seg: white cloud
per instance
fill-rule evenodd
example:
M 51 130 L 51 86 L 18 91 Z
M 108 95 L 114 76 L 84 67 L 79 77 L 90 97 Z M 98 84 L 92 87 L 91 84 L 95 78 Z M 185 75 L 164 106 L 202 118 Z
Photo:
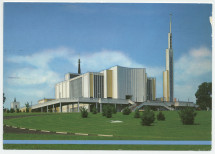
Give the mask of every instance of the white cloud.
M 111 67 L 117 65 L 127 67 L 142 68 L 146 68 L 147 73 L 151 76 L 155 76 L 159 75 L 162 70 L 160 67 L 147 67 L 147 65 L 137 63 L 137 62 L 133 60 L 128 56 L 126 55 L 121 51 L 101 50 L 103 51 L 97 52 L 95 52 L 91 54 L 88 54 L 81 56 L 81 65 L 83 69 L 83 72 L 98 71 L 110 68 Z M 70 60 L 74 66 L 77 66 L 77 63 L 78 55 L 75 55 L 70 58 Z
M 175 92 L 175 96 L 182 99 L 187 101 L 188 98 L 192 98 L 190 100 L 195 102 L 195 91 L 196 93 L 198 87 L 202 82 L 206 82 L 207 78 L 206 79 L 206 75 L 210 75 L 208 76 L 209 80 L 210 80 L 212 76 L 212 53 L 208 48 L 203 47 L 196 49 L 192 49 L 186 54 L 185 54 L 181 57 L 175 62 L 175 76 L 174 74 L 175 80 L 175 88 L 174 86 Z
M 212 53 L 209 49 L 202 47 L 198 49 L 191 49 L 189 53 L 184 55 L 178 59 L 175 63 L 175 76 L 176 82 L 180 80 L 181 81 L 186 81 L 191 78 L 197 78 L 202 75 L 203 75 L 212 71 Z
M 48 69 L 49 67 L 48 65 L 50 61 L 56 58 L 66 57 L 70 55 L 69 54 L 73 53 L 73 51 L 66 48 L 60 47 L 62 48 L 60 48 L 53 50 L 50 49 L 35 53 L 31 55 L 25 56 L 15 55 L 11 55 L 13 56 L 8 57 L 7 61 L 15 63 L 25 63 L 29 65 L 33 66 L 37 68 Z
M 26 66 L 23 68 L 21 68 L 11 71 L 10 76 L 12 77 L 19 78 L 16 80 L 17 79 L 11 80 L 9 82 L 9 84 L 25 85 L 44 84 L 49 84 L 47 85 L 54 84 L 60 80 L 59 74 L 50 69 L 50 62 L 57 58 L 67 58 L 74 51 L 64 48 L 59 48 L 55 50 L 46 50 L 27 56 L 14 55 L 10 56 L 7 60 L 9 62 L 23 64 Z
M 49 84 L 47 85 L 53 84 L 60 80 L 60 78 L 58 74 L 57 73 L 47 69 L 42 69 L 36 68 L 38 69 L 30 68 L 22 68 L 12 73 L 11 72 L 11 76 L 15 77 L 19 77 L 16 79 L 17 78 L 10 80 L 10 84 L 23 85 L 27 85 L 44 84 Z

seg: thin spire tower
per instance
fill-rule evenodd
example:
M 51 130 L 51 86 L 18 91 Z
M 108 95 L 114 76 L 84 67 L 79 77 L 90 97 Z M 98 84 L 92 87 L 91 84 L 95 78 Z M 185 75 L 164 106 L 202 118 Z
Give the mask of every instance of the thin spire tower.
M 80 62 L 80 58 L 79 56 L 78 63 L 78 74 L 81 74 L 81 69 L 80 65 L 81 61 Z
M 172 14 L 170 14 L 170 32 L 171 34 L 171 30 L 172 18 Z
M 172 34 L 171 30 L 172 24 L 172 14 L 170 14 L 170 30 L 168 34 L 168 48 L 166 50 L 166 69 L 163 73 L 163 96 L 164 100 L 170 102 L 168 101 L 173 102 L 174 96 L 174 78 L 173 74 L 174 76 L 173 57 L 172 40 Z

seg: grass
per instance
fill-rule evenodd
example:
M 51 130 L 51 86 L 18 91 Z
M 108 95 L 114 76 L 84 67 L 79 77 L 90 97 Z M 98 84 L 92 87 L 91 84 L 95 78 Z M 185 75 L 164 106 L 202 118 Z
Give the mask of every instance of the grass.
M 3 116 L 19 116 L 23 115 L 21 116 L 26 115 L 44 115 L 45 113 L 45 115 L 49 114 L 53 114 L 53 113 L 39 112 L 28 112 L 30 113 L 23 112 L 15 113 L 17 112 L 13 113 L 5 113 L 4 111 Z
M 31 128 L 40 130 L 59 131 L 63 131 L 77 133 L 102 134 L 113 135 L 117 137 L 109 137 L 105 139 L 141 140 L 211 140 L 211 112 L 203 111 L 198 111 L 196 116 L 195 125 L 182 125 L 177 112 L 175 111 L 167 111 L 164 112 L 166 119 L 165 121 L 157 121 L 151 126 L 142 126 L 140 123 L 141 119 L 137 118 L 133 118 L 134 114 L 126 115 L 122 115 L 122 113 L 113 114 L 113 118 L 108 118 L 104 117 L 100 114 L 94 114 L 90 113 L 88 118 L 81 118 L 80 113 L 72 113 L 50 114 L 42 116 L 28 117 L 12 119 L 4 120 L 4 124 L 20 127 Z M 110 123 L 111 120 L 120 120 L 124 123 Z M 57 136 L 53 136 L 53 139 L 59 139 L 59 135 L 55 135 Z M 86 140 L 90 138 L 90 136 L 86 136 Z M 101 139 L 95 136 L 94 139 Z M 34 113 L 24 113 L 27 114 L 36 114 Z M 21 113 L 16 113 L 14 114 L 18 115 Z M 36 139 L 33 136 L 32 139 Z M 159 112 L 155 112 L 156 114 Z
M 25 144 L 21 145 L 9 144 L 4 144 L 3 147 L 5 149 L 21 149 L 19 150 L 26 149 L 32 149 L 37 150 L 35 149 L 42 150 L 63 150 L 61 149 L 68 150 L 184 150 L 190 150 L 197 151 L 201 150 L 202 151 L 206 151 L 211 150 L 211 146 L 203 145 L 162 145 L 155 145 L 157 146 L 151 145 L 48 145 L 50 144 L 44 145 L 31 145 Z
M 109 140 L 107 139 L 112 140 L 120 140 L 123 138 L 119 137 L 110 137 L 94 136 L 81 136 L 71 135 L 67 135 L 55 134 L 57 135 L 49 134 L 20 134 L 8 133 L 4 133 L 3 135 L 3 139 L 6 140 Z

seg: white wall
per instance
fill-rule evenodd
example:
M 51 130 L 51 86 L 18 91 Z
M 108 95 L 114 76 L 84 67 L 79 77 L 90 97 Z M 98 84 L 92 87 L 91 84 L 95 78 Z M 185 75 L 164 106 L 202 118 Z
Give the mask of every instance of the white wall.
M 141 102 L 146 101 L 146 72 L 145 68 L 128 68 L 124 67 L 116 66 L 117 67 L 115 72 L 117 72 L 117 84 L 118 90 L 117 88 L 118 97 L 116 98 L 125 99 L 126 94 L 127 95 L 131 95 L 132 97 L 132 101 L 134 101 Z M 114 89 L 116 89 L 115 87 Z
M 84 96 L 82 94 L 82 78 L 80 75 L 79 77 L 74 79 L 75 80 L 70 80 L 69 85 L 70 83 L 69 87 L 70 85 L 70 98 L 74 98 L 73 97 L 75 98 Z
M 85 97 L 89 98 L 90 96 L 90 73 L 87 73 L 82 75 L 83 76 L 82 79 L 82 91 L 83 97 Z
M 11 108 L 15 109 L 13 110 L 20 109 L 20 103 L 18 102 L 12 102 L 11 104 Z

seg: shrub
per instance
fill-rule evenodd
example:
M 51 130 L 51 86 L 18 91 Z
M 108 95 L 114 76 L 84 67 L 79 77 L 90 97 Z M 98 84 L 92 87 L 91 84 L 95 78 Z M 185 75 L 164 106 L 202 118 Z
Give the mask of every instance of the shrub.
M 10 113 L 10 110 L 5 111 L 8 113 Z
M 87 118 L 88 116 L 88 114 L 87 109 L 86 109 L 83 107 L 80 108 L 82 118 Z
M 123 115 L 129 115 L 131 112 L 131 108 L 130 110 L 127 106 L 126 108 L 124 108 L 122 112 L 123 112 Z
M 111 106 L 107 106 L 106 111 L 106 116 L 107 118 L 111 118 L 112 116 L 112 107 Z
M 157 115 L 157 120 L 160 121 L 164 121 L 165 119 L 165 115 L 160 111 Z
M 14 113 L 14 109 L 12 107 L 10 110 L 10 113 Z
M 97 110 L 95 106 L 94 106 L 92 110 L 93 115 L 94 114 L 97 114 Z
M 135 110 L 134 118 L 140 118 L 140 114 L 138 109 Z
M 25 104 L 26 108 L 26 111 L 28 114 L 30 106 L 28 102 Z
M 117 111 L 115 107 L 112 107 L 112 113 L 115 114 L 117 113 Z
M 16 112 L 19 113 L 21 111 L 18 109 L 16 109 Z
M 147 126 L 149 126 L 154 122 L 155 118 L 154 112 L 148 109 L 144 111 L 143 114 L 141 118 L 142 122 L 141 124 Z
M 106 112 L 107 108 L 108 107 L 104 106 L 102 108 L 102 115 L 105 116 L 106 116 Z
M 179 116 L 181 120 L 182 124 L 186 125 L 190 125 L 194 124 L 194 121 L 195 117 L 197 114 L 194 109 L 190 107 L 187 107 L 178 112 Z

